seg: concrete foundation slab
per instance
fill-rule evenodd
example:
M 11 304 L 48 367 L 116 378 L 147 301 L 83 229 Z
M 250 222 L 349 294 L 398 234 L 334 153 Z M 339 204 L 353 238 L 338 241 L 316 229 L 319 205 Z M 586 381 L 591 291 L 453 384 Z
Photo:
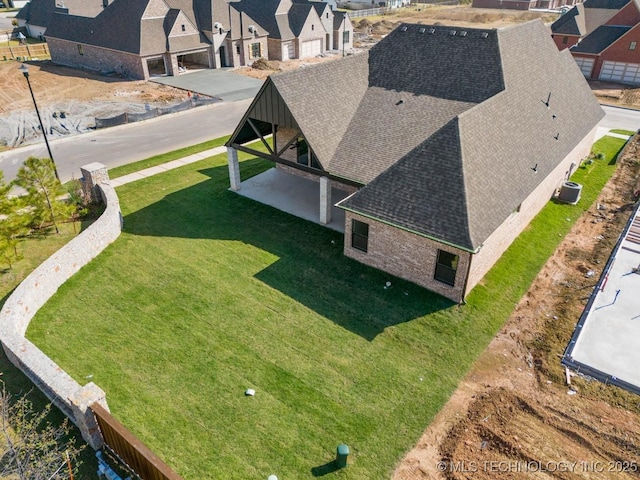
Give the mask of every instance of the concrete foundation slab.
M 622 382 L 630 385 L 631 389 L 640 391 L 640 318 L 640 238 L 636 232 L 640 227 L 640 211 L 636 209 L 634 218 L 608 263 L 608 269 L 596 288 L 590 301 L 582 316 L 563 360 L 570 367 L 579 370 L 585 367 L 585 373 L 613 383 Z
M 272 168 L 243 182 L 237 193 L 295 216 L 320 224 L 320 186 L 318 182 L 285 172 L 276 168 Z M 345 214 L 343 210 L 334 206 L 331 212 L 331 222 L 325 226 L 339 232 L 344 233 Z M 332 188 L 331 198 L 334 205 L 345 198 L 350 194 L 336 188 Z

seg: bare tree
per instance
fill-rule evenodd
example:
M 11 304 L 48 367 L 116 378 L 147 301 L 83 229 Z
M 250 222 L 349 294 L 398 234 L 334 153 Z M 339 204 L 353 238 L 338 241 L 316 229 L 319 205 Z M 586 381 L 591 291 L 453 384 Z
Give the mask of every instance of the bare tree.
M 70 437 L 70 427 L 67 418 L 59 425 L 54 425 L 47 420 L 51 409 L 51 403 L 41 411 L 34 411 L 33 404 L 24 396 L 14 400 L 3 385 L 0 400 L 0 478 L 9 478 L 19 480 L 72 480 L 79 464 L 78 457 L 85 446 L 76 447 L 74 438 Z

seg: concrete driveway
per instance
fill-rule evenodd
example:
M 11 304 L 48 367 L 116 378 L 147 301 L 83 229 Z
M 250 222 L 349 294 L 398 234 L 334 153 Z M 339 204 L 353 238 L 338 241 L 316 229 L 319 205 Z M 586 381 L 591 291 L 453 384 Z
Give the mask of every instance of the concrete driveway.
M 217 98 L 227 101 L 237 101 L 255 97 L 264 81 L 233 73 L 229 68 L 226 69 L 206 69 L 183 73 L 177 76 L 151 77 L 150 81 L 163 84 Z

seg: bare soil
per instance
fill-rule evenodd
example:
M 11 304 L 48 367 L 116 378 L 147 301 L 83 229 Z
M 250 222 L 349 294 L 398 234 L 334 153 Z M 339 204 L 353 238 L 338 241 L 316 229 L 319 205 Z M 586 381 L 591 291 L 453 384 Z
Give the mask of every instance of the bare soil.
M 633 194 L 640 186 L 640 139 L 637 135 L 621 158 L 616 172 L 603 190 L 595 206 L 583 215 L 542 270 L 505 325 L 476 362 L 455 393 L 429 426 L 413 450 L 402 460 L 393 476 L 394 480 L 526 478 L 595 479 L 623 479 L 640 477 L 640 397 L 596 381 L 573 376 L 569 387 L 560 359 L 580 314 L 633 207 Z M 584 275 L 589 269 L 597 273 L 592 279 Z
M 187 92 L 163 85 L 142 81 L 129 81 L 118 78 L 98 75 L 90 72 L 54 65 L 49 61 L 29 63 L 29 79 L 40 110 L 45 128 L 50 129 L 52 138 L 87 131 L 93 127 L 95 117 L 108 117 L 127 112 L 143 112 L 146 104 L 153 106 L 164 106 L 178 102 L 187 98 Z M 10 61 L 0 63 L 0 146 L 16 147 L 38 139 L 39 127 L 26 81 L 18 68 L 20 64 Z M 64 119 L 58 116 L 64 111 Z

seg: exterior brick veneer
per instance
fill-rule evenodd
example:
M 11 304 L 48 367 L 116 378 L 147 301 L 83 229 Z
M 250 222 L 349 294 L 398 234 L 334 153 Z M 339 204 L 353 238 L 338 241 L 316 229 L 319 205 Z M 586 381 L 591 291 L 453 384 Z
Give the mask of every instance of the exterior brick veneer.
M 573 172 L 588 155 L 596 132 L 595 127 L 540 184 L 522 203 L 518 212 L 515 212 L 494 231 L 475 254 L 436 241 L 384 223 L 346 211 L 345 229 L 344 254 L 361 262 L 417 284 L 458 302 L 463 300 L 473 287 L 478 284 L 504 252 L 552 197 L 554 193 L 568 177 L 573 164 Z M 450 286 L 434 278 L 438 249 L 460 256 L 454 286 Z M 351 247 L 351 232 L 353 219 L 369 224 L 368 250 L 366 253 Z
M 122 224 L 119 201 L 114 189 L 105 178 L 106 167 L 96 168 L 99 164 L 83 167 L 83 171 L 97 173 L 96 178 L 103 178 L 96 188 L 107 208 L 97 221 L 50 257 L 30 274 L 15 290 L 7 300 L 0 312 L 0 341 L 9 360 L 25 374 L 57 407 L 61 409 L 80 430 L 84 439 L 95 449 L 101 448 L 103 441 L 94 416 L 89 406 L 97 401 L 108 410 L 104 391 L 92 383 L 81 386 L 24 336 L 32 318 L 65 281 L 87 264 L 120 235 Z M 93 180 L 85 177 L 83 182 L 91 184 Z

